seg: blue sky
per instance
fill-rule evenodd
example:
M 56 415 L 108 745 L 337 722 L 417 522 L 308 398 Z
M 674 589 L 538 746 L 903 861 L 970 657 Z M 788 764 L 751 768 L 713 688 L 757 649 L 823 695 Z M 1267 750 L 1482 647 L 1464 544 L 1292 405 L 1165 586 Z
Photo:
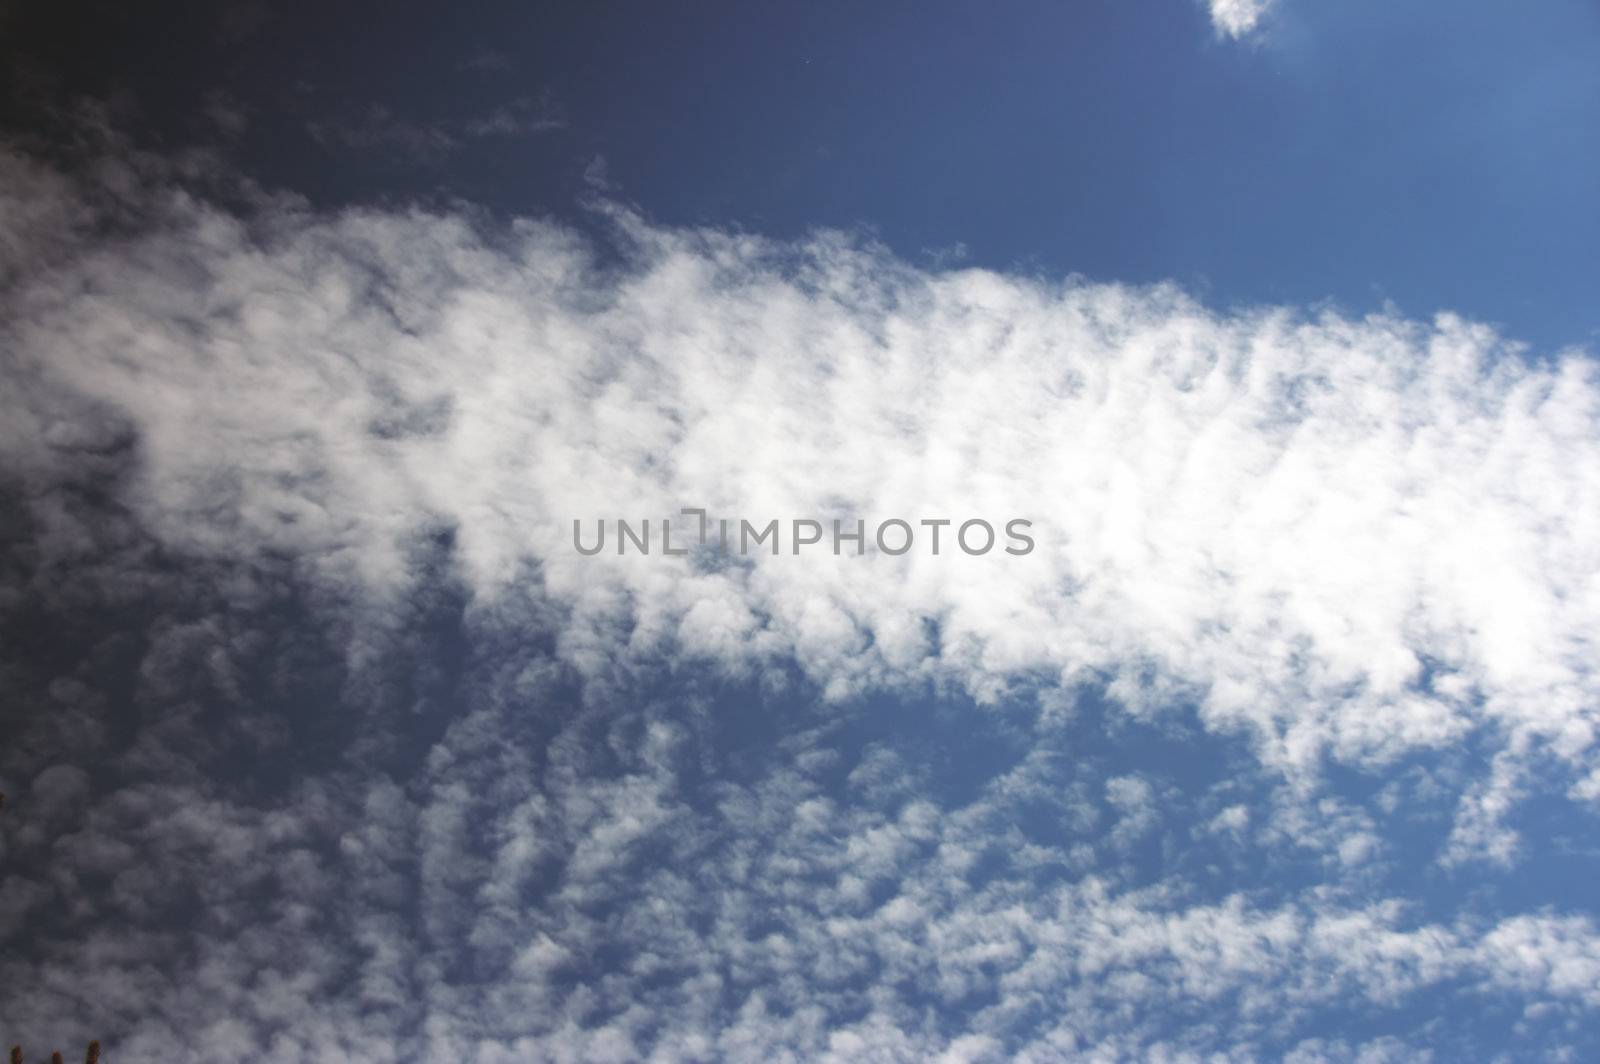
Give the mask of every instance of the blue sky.
M 529 1061 L 1592 1060 L 1600 1050 L 1600 392 L 1593 293 L 1600 238 L 1600 8 L 1558 0 L 1523 11 L 1490 5 L 1145 0 L 1057 5 L 594 5 L 113 11 L 8 7 L 0 160 L 0 791 L 0 1038 L 34 1056 L 100 1039 L 108 1061 Z M 689 529 L 681 508 L 779 526 L 779 551 L 618 552 L 617 519 Z M 1030 520 L 1034 550 L 933 552 L 922 520 Z M 798 545 L 794 520 L 912 524 L 907 553 Z M 574 550 L 572 524 L 613 523 L 599 555 Z
M 1590 189 L 1600 150 L 1600 76 L 1594 61 L 1599 14 L 1583 0 L 1554 0 L 1509 15 L 1500 4 L 1284 3 L 1240 40 L 1218 33 L 1202 4 L 1141 0 L 1120 3 L 1018 4 L 993 13 L 960 4 L 697 5 L 692 9 L 485 5 L 468 18 L 441 9 L 385 8 L 384 15 L 275 12 L 228 36 L 202 18 L 177 26 L 139 21 L 105 42 L 105 64 L 84 75 L 96 88 L 129 90 L 156 123 L 194 136 L 197 96 L 233 101 L 254 120 L 243 136 L 252 170 L 322 196 L 366 200 L 378 189 L 412 194 L 442 190 L 512 213 L 570 212 L 584 167 L 600 155 L 618 192 L 668 224 L 739 224 L 770 236 L 797 237 L 818 226 L 866 227 L 910 259 L 964 245 L 973 264 L 1136 283 L 1176 280 L 1220 304 L 1332 302 L 1361 314 L 1392 301 L 1412 317 L 1452 310 L 1498 324 L 1544 351 L 1593 340 L 1597 227 Z M 380 106 L 394 126 L 437 129 L 481 117 L 520 99 L 550 110 L 562 127 L 521 139 L 487 137 L 419 165 L 414 153 L 309 151 L 306 124 L 348 131 Z M 176 60 L 152 46 L 175 35 L 193 42 Z M 149 35 L 149 53 L 128 55 L 115 42 Z
M 772 237 L 798 237 L 819 226 L 867 229 L 913 261 L 964 246 L 968 264 L 1138 284 L 1174 280 L 1220 305 L 1333 303 L 1359 315 L 1393 304 L 1422 320 L 1444 309 L 1498 324 L 1542 353 L 1594 340 L 1593 282 L 1600 231 L 1591 191 L 1600 152 L 1600 74 L 1594 61 L 1600 16 L 1585 0 L 1552 0 L 1509 15 L 1499 3 L 1283 3 L 1238 40 L 1213 27 L 1205 4 L 1137 0 L 1117 3 L 1019 3 L 991 13 L 964 4 L 606 6 L 483 4 L 469 17 L 420 5 L 319 12 L 242 5 L 219 19 L 135 19 L 42 51 L 86 92 L 124 99 L 170 143 L 216 138 L 204 119 L 214 105 L 240 111 L 236 147 L 254 175 L 334 202 L 443 192 L 509 213 L 572 213 L 587 165 L 600 156 L 617 193 L 667 224 L 737 224 Z M 519 118 L 552 120 L 538 136 L 471 135 L 467 126 L 520 102 Z M 457 128 L 449 152 L 418 150 L 414 136 Z

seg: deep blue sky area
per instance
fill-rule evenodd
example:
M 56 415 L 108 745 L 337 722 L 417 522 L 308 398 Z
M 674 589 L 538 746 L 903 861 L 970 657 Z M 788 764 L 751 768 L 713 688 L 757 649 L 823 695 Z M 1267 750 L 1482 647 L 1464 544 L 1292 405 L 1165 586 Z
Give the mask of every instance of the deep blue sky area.
M 905 257 L 1137 283 L 1175 279 L 1214 305 L 1332 302 L 1357 313 L 1393 304 L 1412 317 L 1448 310 L 1496 323 L 1542 352 L 1596 341 L 1600 250 L 1600 4 L 1562 0 L 1513 7 L 1475 0 L 1440 8 L 1416 3 L 1283 1 L 1256 34 L 1239 41 L 1218 38 L 1202 5 L 1185 0 L 1099 0 L 1079 3 L 568 5 L 190 7 L 60 17 L 51 31 L 20 35 L 32 59 L 81 94 L 118 101 L 165 142 L 215 137 L 203 117 L 220 100 L 247 119 L 234 147 L 253 172 L 330 202 L 444 192 L 514 213 L 571 213 L 585 192 L 583 175 L 599 156 L 613 192 L 666 223 L 732 224 L 780 237 L 827 225 L 868 229 Z M 451 128 L 518 100 L 561 126 L 525 136 L 468 137 L 432 155 L 381 139 L 378 121 L 414 131 Z M 341 145 L 307 130 L 342 126 L 366 131 L 363 143 Z

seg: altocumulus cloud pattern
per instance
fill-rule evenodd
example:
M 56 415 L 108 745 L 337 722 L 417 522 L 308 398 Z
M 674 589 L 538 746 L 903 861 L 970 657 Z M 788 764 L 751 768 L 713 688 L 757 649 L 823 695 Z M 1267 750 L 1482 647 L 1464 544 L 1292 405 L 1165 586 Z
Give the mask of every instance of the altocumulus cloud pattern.
M 250 185 L 217 163 L 115 150 L 71 167 L 8 148 L 0 158 L 5 714 L 0 1027 L 35 1045 L 105 1037 L 119 1060 L 1408 1060 L 1600 1054 L 1595 804 L 1600 798 L 1600 378 L 1586 353 L 1537 358 L 1482 324 L 1265 306 L 1219 313 L 1181 291 L 909 264 L 866 238 L 828 231 L 788 242 L 728 229 L 667 227 L 612 199 L 593 202 L 588 227 L 530 217 L 507 226 L 468 206 L 322 208 Z M 1031 554 L 578 554 L 571 521 L 659 518 L 689 506 L 729 517 L 1031 519 Z

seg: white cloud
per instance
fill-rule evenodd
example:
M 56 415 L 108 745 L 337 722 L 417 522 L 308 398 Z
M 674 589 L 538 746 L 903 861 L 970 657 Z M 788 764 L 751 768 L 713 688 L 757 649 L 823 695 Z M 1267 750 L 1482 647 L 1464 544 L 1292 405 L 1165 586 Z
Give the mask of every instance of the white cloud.
M 1318 1010 L 1378 1009 L 1431 994 L 1509 996 L 1561 1018 L 1596 1002 L 1593 921 L 1567 912 L 1432 917 L 1367 887 L 1394 853 L 1378 819 L 1425 786 L 1465 798 L 1449 854 L 1515 857 L 1504 821 L 1535 758 L 1581 798 L 1591 792 L 1600 594 L 1600 381 L 1584 355 L 1533 364 L 1484 326 L 1259 310 L 1224 318 L 1171 289 L 1057 284 L 978 271 L 926 272 L 836 233 L 791 246 L 726 232 L 666 230 L 614 209 L 606 248 L 548 222 L 490 230 L 470 215 L 358 209 L 329 216 L 258 195 L 248 217 L 212 208 L 140 158 L 92 187 L 2 155 L 5 375 L 0 434 L 13 499 L 0 609 L 25 601 L 116 629 L 84 654 L 104 664 L 139 648 L 124 697 L 70 671 L 41 679 L 36 729 L 0 752 L 0 768 L 24 782 L 6 815 L 0 934 L 52 921 L 49 942 L 0 953 L 4 1028 L 66 1045 L 66 1018 L 116 1033 L 128 1059 L 791 1059 L 1188 1058 L 1417 1059 L 1423 1048 L 1395 1035 L 1363 1046 L 1306 1037 Z M 778 691 L 796 675 L 835 697 L 891 691 L 1041 695 L 1031 751 L 957 801 L 928 785 L 937 763 L 913 747 L 844 743 L 826 704 L 746 761 L 718 746 L 693 679 L 708 674 Z M 1041 546 L 1028 557 L 580 558 L 568 540 L 572 517 L 663 517 L 692 504 L 732 517 L 1029 515 Z M 1080 755 L 1074 696 L 1106 691 L 1114 728 L 1194 723 L 1255 751 L 1262 780 L 1226 779 L 1197 803 L 1147 766 L 1111 772 Z M 1488 774 L 1406 776 L 1369 809 L 1320 789 L 1326 758 L 1365 768 L 1470 740 L 1492 756 Z M 429 717 L 428 609 L 446 587 L 473 642 L 459 706 Z M 338 676 L 305 715 L 358 736 L 326 764 L 306 766 L 276 708 L 326 669 Z M 1218 893 L 1206 866 L 1248 845 L 1314 883 Z M 295 785 L 268 800 L 227 774 L 278 756 Z M 138 733 L 108 735 L 114 697 L 133 700 Z M 1172 840 L 1205 838 L 1219 849 L 1187 862 Z M 641 697 L 663 671 L 683 688 Z M 115 610 L 149 609 L 124 633 Z
M 823 736 L 807 737 L 804 750 L 833 757 L 777 758 L 753 778 L 714 780 L 707 801 L 690 799 L 691 779 L 708 771 L 677 707 L 584 710 L 525 751 L 510 741 L 528 704 L 496 697 L 461 717 L 434 749 L 428 773 L 405 793 L 383 780 L 322 782 L 268 813 L 217 801 L 197 789 L 167 784 L 128 789 L 100 800 L 47 863 L 57 891 L 70 879 L 76 911 L 44 957 L 8 951 L 0 966 L 9 994 L 0 1018 L 33 1041 L 60 1040 L 60 1018 L 116 1035 L 120 1056 L 203 1062 L 230 1051 L 287 1060 L 528 1059 L 990 1059 L 1271 1057 L 1298 1045 L 1299 1059 L 1348 1059 L 1358 1051 L 1301 1038 L 1317 1015 L 1382 1010 L 1448 992 L 1457 1010 L 1500 993 L 1562 1012 L 1600 1007 L 1595 970 L 1600 933 L 1586 917 L 1540 913 L 1482 923 L 1417 921 L 1398 900 L 1353 901 L 1322 885 L 1259 901 L 1237 893 L 1207 899 L 1177 876 L 1140 887 L 1115 870 L 1066 871 L 1060 850 L 1027 842 L 1018 826 L 1018 806 L 1057 778 L 1055 762 L 1030 758 L 965 802 L 940 808 L 917 793 L 850 803 L 835 801 L 825 778 L 836 769 L 872 775 L 873 752 L 854 764 Z M 151 862 L 121 858 L 122 876 L 157 876 L 122 888 L 103 911 L 91 910 L 96 849 L 134 844 Z M 1391 1037 L 1372 1059 L 1415 1058 L 1426 1047 Z M 168 927 L 143 907 L 188 905 L 188 922 Z M 1151 789 L 1123 778 L 1106 789 L 1143 806 Z M 6 900 L 26 873 L 12 868 L 0 889 Z M 538 774 L 517 763 L 523 752 L 540 756 Z M 646 737 L 607 748 L 605 735 Z
M 1218 34 L 1236 40 L 1249 36 L 1255 31 L 1274 5 L 1275 0 L 1209 0 L 1209 12 L 1212 23 Z
M 561 620 L 561 654 L 592 676 L 666 656 L 756 675 L 791 660 L 833 696 L 935 681 L 986 699 L 1036 684 L 1106 685 L 1130 712 L 1147 716 L 1193 700 L 1213 728 L 1251 730 L 1270 764 L 1311 772 L 1323 757 L 1382 760 L 1488 728 L 1579 765 L 1592 764 L 1600 623 L 1600 474 L 1595 362 L 1575 355 L 1533 365 L 1490 329 L 1445 314 L 1431 326 L 1387 317 L 1305 319 L 1275 308 L 1220 318 L 1173 289 L 1054 284 L 971 270 L 927 274 L 834 233 L 795 246 L 709 231 L 667 231 L 615 211 L 620 265 L 604 265 L 573 231 L 529 220 L 488 241 L 465 216 L 361 211 L 325 216 L 270 203 L 247 221 L 157 189 L 118 191 L 160 217 L 135 237 L 92 244 L 79 195 L 35 167 L 13 159 L 12 261 L 41 261 L 8 300 L 13 367 L 3 448 L 48 507 L 48 484 L 86 456 L 134 443 L 138 472 L 112 488 L 171 549 L 203 555 L 296 557 L 332 589 L 355 586 L 379 600 L 405 593 L 418 538 L 451 528 L 460 571 L 481 607 L 526 592 L 530 572 Z M 686 505 L 730 517 L 1031 517 L 1040 547 L 1030 556 L 780 557 L 710 568 L 693 558 L 578 556 L 569 540 L 572 519 L 668 517 Z

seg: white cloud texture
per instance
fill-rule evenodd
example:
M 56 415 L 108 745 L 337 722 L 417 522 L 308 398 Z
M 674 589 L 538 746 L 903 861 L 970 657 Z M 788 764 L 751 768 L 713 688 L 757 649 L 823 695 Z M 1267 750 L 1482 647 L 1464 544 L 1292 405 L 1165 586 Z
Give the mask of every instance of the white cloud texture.
M 1274 5 L 1274 0 L 1208 0 L 1210 18 L 1218 34 L 1234 39 L 1240 39 L 1252 34 Z
M 109 740 L 101 690 L 70 670 L 39 681 L 52 713 L 5 762 L 35 819 L 5 836 L 20 869 L 0 882 L 0 929 L 53 920 L 58 945 L 4 962 L 9 1026 L 66 1043 L 72 1014 L 121 1029 L 129 1059 L 207 1060 L 270 1045 L 279 1059 L 1046 1059 L 1229 1053 L 1392 1060 L 1406 1044 L 1312 1041 L 1295 1027 L 1309 1009 L 1439 991 L 1519 993 L 1561 1018 L 1598 1005 L 1592 922 L 1556 911 L 1436 920 L 1361 886 L 1389 856 L 1372 818 L 1318 792 L 1327 765 L 1366 768 L 1470 749 L 1491 761 L 1404 779 L 1456 801 L 1456 856 L 1516 859 L 1511 813 L 1533 768 L 1592 801 L 1600 598 L 1600 379 L 1581 353 L 1536 362 L 1480 324 L 1261 309 L 1217 314 L 1174 289 L 1069 283 L 976 270 L 924 272 L 840 233 L 788 245 L 733 232 L 664 229 L 614 205 L 595 209 L 596 237 L 550 221 L 498 224 L 465 208 L 321 212 L 233 185 L 231 211 L 188 190 L 171 165 L 137 157 L 73 179 L 11 153 L 0 164 L 5 377 L 0 433 L 28 578 L 8 576 L 6 607 L 159 609 L 132 682 L 142 727 L 125 747 Z M 1314 851 L 1327 882 L 1266 897 L 1206 892 L 1198 875 L 1142 875 L 1141 853 L 1175 854 L 1172 785 L 1131 772 L 1064 785 L 1046 758 L 1028 758 L 960 801 L 931 801 L 914 758 L 788 725 L 781 756 L 743 773 L 709 754 L 699 696 L 641 697 L 641 678 L 665 671 L 773 691 L 813 685 L 833 706 L 933 690 L 1001 708 L 1029 703 L 1036 742 L 1072 745 L 1083 698 L 1104 695 L 1118 727 L 1188 725 L 1250 745 L 1274 808 L 1259 816 L 1219 779 L 1188 830 L 1219 845 Z M 669 517 L 686 505 L 747 518 L 1030 517 L 1039 548 L 1029 555 L 579 557 L 572 519 Z M 270 760 L 304 728 L 351 729 L 353 750 L 270 802 L 230 792 L 210 775 L 235 743 Z M 430 724 L 442 666 L 407 648 L 429 630 L 441 584 L 455 589 L 472 634 L 470 709 Z M 288 725 L 241 692 L 311 682 L 335 674 L 311 724 Z M 1016 826 L 1038 806 L 1083 837 L 1040 841 Z M 385 742 L 414 731 L 426 753 L 402 771 Z M 114 774 L 83 773 L 71 750 L 107 751 Z M 192 903 L 198 922 L 174 931 L 163 907 Z M 309 596 L 309 617 L 282 613 L 288 585 Z M 121 634 L 95 646 L 97 662 L 127 654 Z
M 1172 289 L 1058 283 L 971 270 L 925 274 L 836 234 L 792 246 L 710 231 L 664 231 L 612 210 L 613 262 L 568 228 L 525 220 L 490 238 L 466 215 L 353 211 L 327 217 L 272 203 L 244 219 L 165 191 L 159 221 L 113 241 L 95 241 L 61 183 L 13 160 L 10 267 L 25 272 L 7 298 L 9 362 L 4 446 L 18 474 L 41 486 L 86 455 L 127 443 L 138 461 L 113 491 L 165 545 L 200 555 L 289 554 L 329 583 L 383 599 L 410 586 L 407 553 L 419 535 L 453 529 L 463 580 L 481 604 L 535 591 L 562 615 L 561 655 L 586 673 L 665 654 L 747 674 L 791 659 L 834 696 L 932 680 L 984 699 L 1024 687 L 1103 683 L 1135 715 L 1194 701 L 1215 728 L 1248 727 L 1275 765 L 1393 756 L 1487 727 L 1585 764 L 1594 741 L 1600 620 L 1600 392 L 1592 359 L 1574 354 L 1535 365 L 1487 328 L 1444 315 L 1434 324 L 1266 309 L 1219 316 Z M 578 556 L 571 521 L 674 516 L 685 505 L 732 517 L 1030 517 L 1039 546 L 1031 555 L 753 556 L 747 565 L 710 566 L 701 558 Z

